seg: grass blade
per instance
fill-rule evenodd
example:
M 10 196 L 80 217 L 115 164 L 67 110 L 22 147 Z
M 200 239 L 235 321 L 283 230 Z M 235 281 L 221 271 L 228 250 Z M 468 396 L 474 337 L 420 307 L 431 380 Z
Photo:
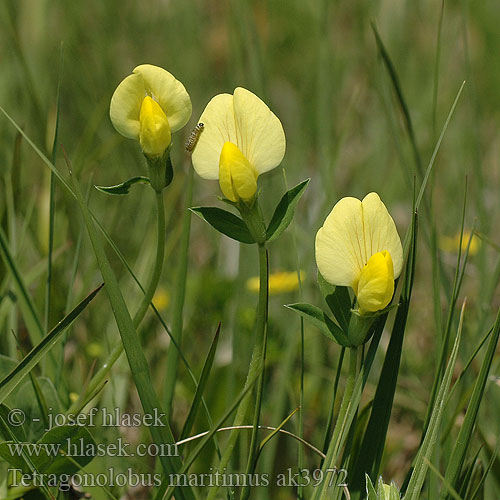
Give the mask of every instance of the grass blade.
M 458 353 L 458 349 L 460 344 L 466 300 L 462 307 L 459 325 L 452 352 L 442 381 L 439 388 L 439 391 L 434 403 L 429 425 L 425 433 L 425 436 L 419 450 L 406 492 L 402 500 L 419 500 L 421 491 L 426 476 L 430 459 L 435 449 L 436 444 L 438 440 L 439 430 L 444 409 L 445 400 L 450 386 L 453 370 Z
M 388 429 L 398 377 L 402 352 L 403 341 L 408 315 L 415 273 L 417 238 L 417 214 L 415 213 L 412 225 L 412 240 L 409 257 L 407 261 L 404 281 L 400 301 L 382 370 L 377 386 L 372 409 L 366 430 L 364 434 L 360 450 L 353 469 L 350 482 L 350 492 L 353 500 L 360 498 L 364 491 L 365 485 L 365 475 L 369 474 L 372 481 L 376 481 L 378 475 Z
M 208 353 L 207 357 L 205 361 L 192 404 L 181 433 L 181 440 L 188 437 L 192 429 L 201 401 L 206 384 L 210 375 L 218 344 L 220 333 L 221 324 L 219 323 L 218 327 Z
M 159 400 L 154 390 L 147 360 L 140 344 L 138 336 L 131 317 L 123 297 L 115 274 L 111 267 L 104 250 L 103 243 L 94 223 L 76 178 L 71 173 L 71 166 L 68 158 L 65 154 L 74 190 L 94 251 L 106 288 L 107 293 L 126 353 L 132 375 L 144 410 L 144 414 L 148 415 L 163 414 Z M 173 435 L 167 420 L 162 417 L 162 427 L 149 427 L 154 442 L 159 445 L 163 443 L 175 443 Z M 159 458 L 167 475 L 176 473 L 182 465 L 179 457 L 163 457 Z M 177 489 L 179 499 L 194 500 L 194 494 L 191 487 Z
M 476 423 L 479 409 L 486 385 L 490 369 L 493 361 L 500 334 L 500 311 L 499 309 L 494 327 L 488 346 L 485 358 L 483 361 L 480 372 L 475 384 L 473 393 L 469 402 L 466 413 L 457 438 L 454 445 L 450 460 L 447 467 L 444 479 L 456 489 L 458 488 L 457 482 L 460 475 L 467 452 L 469 448 L 473 430 Z M 442 494 L 440 498 L 445 498 L 446 494 Z
M 6 236 L 2 228 L 0 226 L 0 253 L 4 262 L 12 277 L 16 294 L 18 298 L 25 322 L 31 337 L 32 343 L 38 343 L 44 336 L 42 324 L 34 303 L 29 295 L 28 291 L 13 255 L 10 252 Z
M 209 432 L 205 434 L 197 446 L 190 454 L 178 472 L 179 475 L 185 474 L 189 469 L 208 442 L 210 441 L 217 431 L 235 410 L 243 399 L 252 388 L 259 378 L 259 373 L 253 378 L 246 383 L 244 389 L 239 394 L 231 406 L 216 423 Z M 162 484 L 156 496 L 156 499 L 170 500 L 174 492 L 174 486 L 167 489 L 169 484 L 169 478 L 167 477 Z
M 37 346 L 33 348 L 23 360 L 17 365 L 15 369 L 0 382 L 0 403 L 2 403 L 10 393 L 23 379 L 43 357 L 52 348 L 62 335 L 67 328 L 89 304 L 101 289 L 103 284 L 90 294 L 82 301 L 66 316 L 47 334 Z

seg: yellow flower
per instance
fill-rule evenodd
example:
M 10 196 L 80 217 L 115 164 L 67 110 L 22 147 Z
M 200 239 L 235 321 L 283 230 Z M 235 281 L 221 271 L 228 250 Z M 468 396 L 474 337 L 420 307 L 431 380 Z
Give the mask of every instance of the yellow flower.
M 457 253 L 460 245 L 460 232 L 453 237 L 444 236 L 439 239 L 439 244 L 440 248 L 446 252 L 453 253 Z M 475 235 L 473 234 L 469 250 L 469 255 L 473 256 L 477 254 L 481 245 L 481 240 Z M 464 231 L 462 239 L 462 252 L 466 252 L 471 235 L 471 231 Z
M 272 273 L 269 278 L 269 294 L 273 295 L 295 291 L 299 287 L 299 282 L 297 272 L 282 272 Z M 259 283 L 259 277 L 252 277 L 247 282 L 247 289 L 252 292 L 258 293 L 260 288 Z M 304 271 L 300 271 L 300 278 L 302 282 L 305 278 L 305 274 Z
M 222 192 L 230 201 L 237 202 L 241 199 L 248 202 L 253 199 L 257 190 L 257 176 L 279 165 L 283 158 L 286 146 L 284 132 L 281 122 L 261 99 L 246 89 L 239 87 L 232 94 L 219 94 L 209 102 L 198 121 L 205 125 L 192 155 L 192 160 L 195 170 L 202 178 L 219 181 Z
M 317 267 L 325 280 L 334 285 L 351 287 L 356 295 L 360 314 L 372 313 L 385 308 L 390 303 L 394 290 L 394 281 L 401 273 L 403 261 L 403 253 L 400 239 L 393 220 L 377 193 L 370 193 L 362 201 L 351 197 L 342 198 L 334 207 L 317 233 L 315 247 Z
M 79 398 L 79 394 L 74 392 L 70 392 L 69 394 L 69 398 L 72 404 L 77 402 Z
M 147 64 L 136 66 L 131 75 L 127 76 L 118 86 L 112 97 L 110 107 L 110 118 L 116 130 L 125 137 L 138 140 L 144 153 L 153 158 L 162 156 L 171 142 L 171 133 L 180 129 L 188 122 L 192 111 L 191 100 L 184 86 L 171 74 L 162 68 Z
M 166 310 L 170 303 L 170 295 L 167 290 L 163 289 L 165 288 L 159 287 L 155 293 L 152 301 L 155 308 L 159 311 Z

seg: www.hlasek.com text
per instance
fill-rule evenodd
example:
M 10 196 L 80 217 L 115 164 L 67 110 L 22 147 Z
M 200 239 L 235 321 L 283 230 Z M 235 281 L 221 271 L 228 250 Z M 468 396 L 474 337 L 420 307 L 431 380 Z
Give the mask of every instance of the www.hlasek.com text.
M 23 456 L 28 455 L 29 457 L 48 456 L 55 457 L 61 454 L 74 458 L 83 457 L 169 457 L 180 456 L 180 452 L 177 444 L 173 443 L 163 443 L 159 444 L 151 443 L 141 443 L 132 448 L 131 444 L 119 437 L 115 442 L 107 443 L 100 443 L 88 442 L 82 438 L 75 440 L 68 438 L 61 443 L 5 443 L 11 456 Z

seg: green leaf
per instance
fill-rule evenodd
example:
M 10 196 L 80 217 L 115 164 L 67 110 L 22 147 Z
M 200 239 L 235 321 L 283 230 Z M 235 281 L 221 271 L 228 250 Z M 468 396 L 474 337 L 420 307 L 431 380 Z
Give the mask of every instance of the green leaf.
M 190 210 L 217 230 L 228 237 L 246 244 L 256 243 L 243 220 L 231 213 L 216 207 L 193 207 Z
M 347 287 L 337 286 L 332 285 L 326 281 L 322 275 L 318 271 L 318 283 L 322 294 L 329 307 L 340 326 L 347 335 L 347 333 L 351 315 L 351 300 L 348 289 Z
M 272 241 L 279 237 L 284 232 L 291 222 L 293 218 L 296 206 L 311 179 L 306 179 L 293 188 L 286 192 L 281 199 L 276 208 L 266 231 L 267 237 L 267 241 Z
M 313 305 L 305 303 L 297 303 L 295 304 L 291 304 L 284 306 L 299 313 L 303 317 L 318 328 L 328 339 L 333 340 L 342 346 L 346 347 L 350 347 L 350 343 L 348 338 L 341 328 L 334 323 L 321 309 Z
M 116 185 L 110 186 L 95 186 L 97 190 L 107 194 L 114 195 L 125 195 L 129 193 L 131 186 L 138 183 L 145 184 L 150 184 L 149 178 L 142 176 L 137 176 L 128 180 Z
M 101 289 L 103 285 L 101 285 L 84 299 L 47 334 L 36 347 L 34 347 L 22 361 L 5 377 L 0 382 L 0 402 L 1 404 L 10 393 L 36 365 L 52 348 L 62 335 L 65 330 L 88 305 Z

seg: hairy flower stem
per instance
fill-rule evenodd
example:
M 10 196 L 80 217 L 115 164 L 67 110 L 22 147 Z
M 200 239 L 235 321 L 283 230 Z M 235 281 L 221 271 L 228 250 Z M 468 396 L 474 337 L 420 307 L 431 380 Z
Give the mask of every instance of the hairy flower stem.
M 253 467 L 257 448 L 257 434 L 260 417 L 260 412 L 262 399 L 263 379 L 267 341 L 268 294 L 269 269 L 266 245 L 263 243 L 258 245 L 259 257 L 259 280 L 260 284 L 257 314 L 255 329 L 255 342 L 244 390 L 258 377 L 256 400 L 250 449 L 247 466 L 247 470 Z M 223 472 L 231 459 L 239 433 L 239 428 L 231 431 L 225 450 L 219 464 L 218 470 Z M 243 425 L 252 397 L 252 391 L 249 391 L 239 404 L 233 425 L 234 427 Z M 218 487 L 212 487 L 209 492 L 206 500 L 213 500 L 217 497 Z M 241 498 L 248 498 L 249 493 L 244 490 Z
M 135 329 L 139 326 L 145 315 L 152 300 L 160 279 L 163 265 L 165 249 L 165 235 L 166 231 L 165 212 L 163 196 L 162 192 L 156 192 L 157 218 L 157 244 L 155 261 L 151 277 L 142 300 L 133 318 L 133 322 Z M 84 399 L 94 393 L 102 384 L 113 366 L 120 357 L 124 351 L 123 345 L 120 341 L 114 348 L 103 365 L 91 380 L 85 392 L 85 396 L 71 406 L 68 412 L 72 413 L 81 407 L 81 403 L 86 401 Z

